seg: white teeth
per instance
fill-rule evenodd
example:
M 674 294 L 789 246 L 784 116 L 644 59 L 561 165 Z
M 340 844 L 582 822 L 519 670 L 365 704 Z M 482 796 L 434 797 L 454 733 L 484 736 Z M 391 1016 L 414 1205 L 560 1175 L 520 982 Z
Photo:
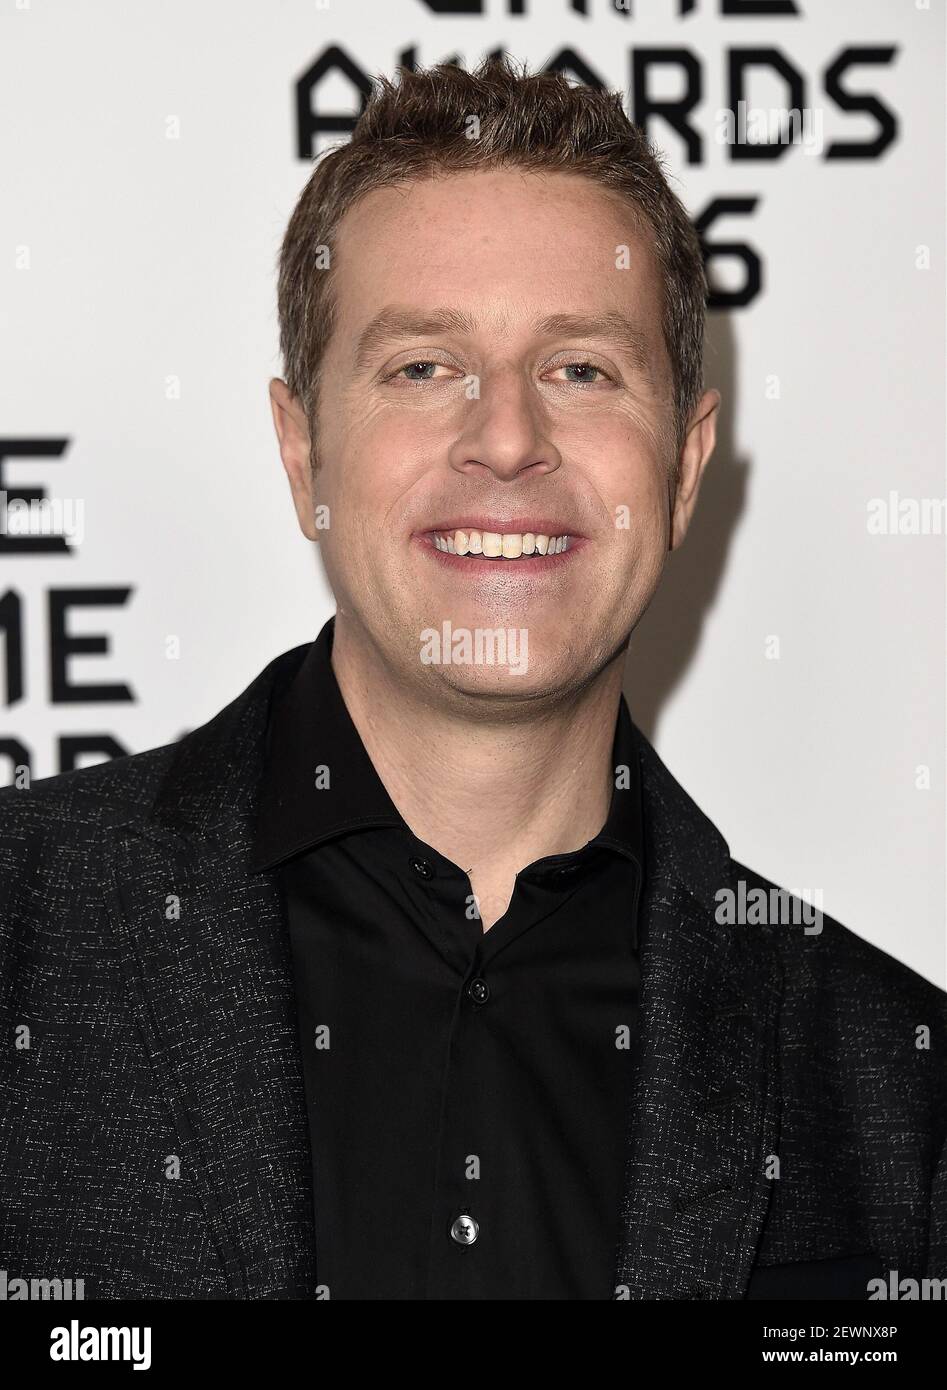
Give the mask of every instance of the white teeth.
M 569 538 L 567 534 L 554 537 L 530 532 L 524 533 L 497 533 L 458 529 L 451 532 L 433 534 L 433 542 L 436 548 L 443 552 L 460 555 L 482 555 L 489 558 L 517 559 L 523 556 L 559 554 L 569 548 Z

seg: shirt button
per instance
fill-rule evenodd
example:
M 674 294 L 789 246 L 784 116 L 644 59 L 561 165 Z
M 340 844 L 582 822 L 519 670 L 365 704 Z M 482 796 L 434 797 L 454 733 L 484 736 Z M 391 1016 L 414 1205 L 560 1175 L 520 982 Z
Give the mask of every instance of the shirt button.
M 464 1214 L 454 1220 L 450 1228 L 450 1234 L 455 1243 L 465 1246 L 471 1245 L 477 1240 L 479 1232 L 479 1225 L 471 1216 Z
M 467 984 L 466 989 L 467 996 L 476 1004 L 483 1004 L 487 1002 L 490 996 L 490 988 L 486 981 L 480 977 L 476 977 Z
M 419 877 L 428 880 L 434 877 L 434 871 L 429 862 L 423 859 L 414 857 L 409 860 L 410 866 Z

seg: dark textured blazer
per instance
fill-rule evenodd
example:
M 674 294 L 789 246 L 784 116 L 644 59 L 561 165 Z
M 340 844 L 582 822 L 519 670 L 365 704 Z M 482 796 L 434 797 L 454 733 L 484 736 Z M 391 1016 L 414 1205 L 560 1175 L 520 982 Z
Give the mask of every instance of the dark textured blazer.
M 275 874 L 248 874 L 269 704 L 276 682 L 291 678 L 307 649 L 301 646 L 273 661 L 235 702 L 178 743 L 0 793 L 0 1267 L 9 1278 L 85 1279 L 85 1298 L 316 1298 L 310 1154 L 288 943 Z M 865 1296 L 869 1277 L 947 1277 L 947 1019 L 943 992 L 827 917 L 818 936 L 797 926 L 728 926 L 718 922 L 716 891 L 739 881 L 770 886 L 731 859 L 724 841 L 637 732 L 645 804 L 647 881 L 642 907 L 642 1007 L 634 1095 L 628 1118 L 626 1190 L 615 1279 L 617 1299 Z

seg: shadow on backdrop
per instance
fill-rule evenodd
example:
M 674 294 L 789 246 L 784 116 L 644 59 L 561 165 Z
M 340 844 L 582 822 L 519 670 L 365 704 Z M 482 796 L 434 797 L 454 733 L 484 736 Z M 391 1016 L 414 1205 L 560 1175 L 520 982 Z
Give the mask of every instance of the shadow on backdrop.
M 623 688 L 635 723 L 652 743 L 656 742 L 662 708 L 685 674 L 697 650 L 705 616 L 713 606 L 724 573 L 729 546 L 746 503 L 750 461 L 737 455 L 734 425 L 737 415 L 735 356 L 735 340 L 729 311 L 708 313 L 705 352 L 705 384 L 722 392 L 716 447 L 704 475 L 690 530 L 681 548 L 669 556 L 658 590 L 630 640 Z

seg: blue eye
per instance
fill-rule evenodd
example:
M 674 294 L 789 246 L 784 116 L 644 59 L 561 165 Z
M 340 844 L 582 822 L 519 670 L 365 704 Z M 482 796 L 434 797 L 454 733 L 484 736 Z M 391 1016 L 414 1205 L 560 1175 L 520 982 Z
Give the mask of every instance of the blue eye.
M 593 379 L 589 374 L 596 374 L 600 377 L 605 375 L 600 369 L 589 363 L 573 363 L 564 365 L 563 369 L 569 372 L 577 372 L 587 374 L 576 378 L 575 377 L 569 378 L 576 384 L 593 384 Z
M 418 381 L 431 380 L 433 372 L 438 364 L 431 362 L 420 361 L 412 363 L 406 364 L 396 374 L 406 373 L 410 374 L 416 371 L 422 372 L 425 374 L 420 376 L 408 375 L 407 380 Z

